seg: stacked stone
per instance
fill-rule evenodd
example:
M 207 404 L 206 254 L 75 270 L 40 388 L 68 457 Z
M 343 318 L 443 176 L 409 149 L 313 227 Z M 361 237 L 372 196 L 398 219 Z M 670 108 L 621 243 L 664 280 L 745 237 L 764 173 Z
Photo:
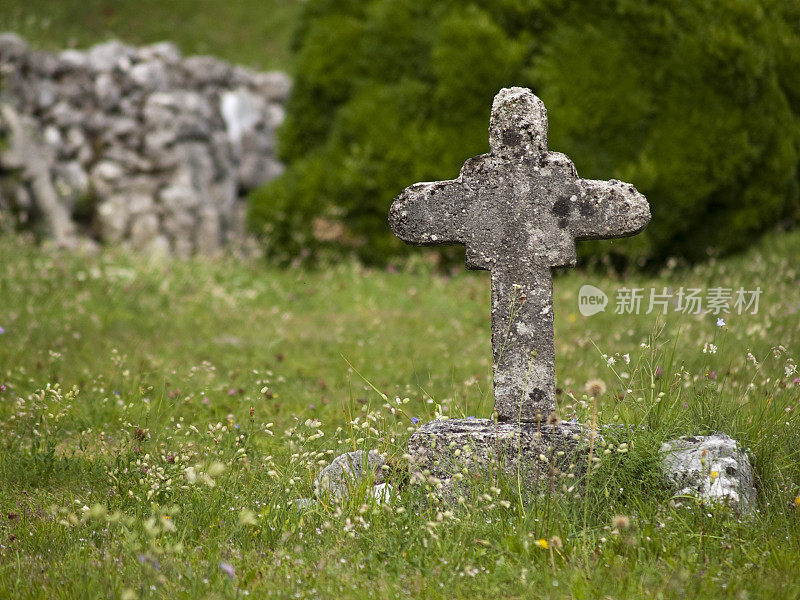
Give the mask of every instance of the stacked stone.
M 225 244 L 243 239 L 244 194 L 280 174 L 282 167 L 275 157 L 275 130 L 282 121 L 291 80 L 282 72 L 260 73 L 207 56 L 183 57 L 175 46 L 167 42 L 136 48 L 112 40 L 84 51 L 67 50 L 57 54 L 30 50 L 22 39 L 11 33 L 0 35 L 0 136 L 5 140 L 0 149 L 0 213 L 15 214 L 17 221 L 38 217 L 45 231 L 60 244 L 71 244 L 84 237 L 127 245 L 137 250 L 188 255 L 195 253 L 214 254 Z

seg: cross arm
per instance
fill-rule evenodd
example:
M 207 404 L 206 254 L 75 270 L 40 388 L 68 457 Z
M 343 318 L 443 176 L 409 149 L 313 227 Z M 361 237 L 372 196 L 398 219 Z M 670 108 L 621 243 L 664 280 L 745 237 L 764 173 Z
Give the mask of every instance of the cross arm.
M 466 215 L 467 191 L 460 178 L 455 180 L 418 183 L 407 188 L 394 199 L 389 215 L 389 223 L 394 234 L 406 243 L 423 246 L 437 245 L 462 242 L 463 223 Z
M 579 218 L 573 220 L 569 226 L 575 239 L 600 239 L 632 236 L 642 231 L 651 219 L 649 205 L 645 197 L 635 189 L 633 185 L 615 180 L 606 181 L 582 179 L 578 181 L 581 192 L 574 200 L 577 204 Z

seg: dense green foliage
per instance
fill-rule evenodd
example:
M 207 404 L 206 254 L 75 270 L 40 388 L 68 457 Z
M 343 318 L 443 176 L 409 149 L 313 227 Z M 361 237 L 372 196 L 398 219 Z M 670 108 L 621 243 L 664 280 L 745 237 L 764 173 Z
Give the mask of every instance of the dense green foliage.
M 698 258 L 711 248 L 721 252 L 742 248 L 768 226 L 793 221 L 799 214 L 798 160 L 800 144 L 800 6 L 793 0 L 673 0 L 564 2 L 560 0 L 479 0 L 468 4 L 455 0 L 313 0 L 307 4 L 298 26 L 296 83 L 281 138 L 281 153 L 291 166 L 283 177 L 253 196 L 252 224 L 263 233 L 271 252 L 287 257 L 328 247 L 348 247 L 369 261 L 381 261 L 402 249 L 384 224 L 392 197 L 412 182 L 455 177 L 465 157 L 488 151 L 486 130 L 491 99 L 501 86 L 530 86 L 547 104 L 550 120 L 550 148 L 570 154 L 583 178 L 616 178 L 634 183 L 651 201 L 654 219 L 644 235 L 620 242 L 598 242 L 602 248 L 641 261 L 674 255 Z

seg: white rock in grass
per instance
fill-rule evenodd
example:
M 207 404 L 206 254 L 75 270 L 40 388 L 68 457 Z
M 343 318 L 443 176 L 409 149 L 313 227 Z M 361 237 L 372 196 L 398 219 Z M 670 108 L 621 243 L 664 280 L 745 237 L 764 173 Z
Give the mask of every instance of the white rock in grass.
M 753 471 L 747 455 L 741 450 L 737 441 L 722 433 L 705 436 L 685 436 L 662 444 L 663 466 L 666 477 L 678 490 L 676 496 L 692 496 L 708 501 L 725 503 L 741 513 L 751 512 L 755 506 L 755 492 Z
M 291 504 L 296 508 L 300 510 L 308 509 L 313 507 L 315 503 L 313 499 L 307 498 L 300 498 L 293 500 Z
M 382 483 L 372 487 L 371 492 L 374 499 L 379 503 L 386 504 L 390 503 L 394 492 L 392 485 L 388 483 Z
M 385 459 L 377 451 L 372 450 L 367 453 L 360 450 L 341 455 L 333 460 L 331 464 L 326 467 L 320 472 L 315 481 L 315 491 L 318 496 L 329 494 L 334 497 L 343 498 L 348 496 L 350 488 L 357 488 L 368 472 L 373 472 L 373 482 L 377 484 L 382 483 L 382 467 L 385 463 Z

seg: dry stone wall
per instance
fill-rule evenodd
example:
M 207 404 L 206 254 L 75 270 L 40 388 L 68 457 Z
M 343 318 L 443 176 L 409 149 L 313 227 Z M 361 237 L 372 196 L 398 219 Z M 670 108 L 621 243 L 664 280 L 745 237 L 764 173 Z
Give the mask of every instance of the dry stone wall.
M 275 158 L 275 129 L 284 119 L 284 105 L 290 89 L 290 79 L 281 72 L 260 73 L 207 56 L 182 57 L 175 45 L 163 43 L 137 48 L 112 40 L 84 51 L 68 50 L 58 53 L 33 51 L 15 34 L 0 34 L 0 228 L 34 227 L 61 245 L 76 245 L 92 240 L 123 244 L 142 251 L 183 255 L 215 253 L 226 244 L 243 242 L 245 192 L 279 175 L 283 167 Z

